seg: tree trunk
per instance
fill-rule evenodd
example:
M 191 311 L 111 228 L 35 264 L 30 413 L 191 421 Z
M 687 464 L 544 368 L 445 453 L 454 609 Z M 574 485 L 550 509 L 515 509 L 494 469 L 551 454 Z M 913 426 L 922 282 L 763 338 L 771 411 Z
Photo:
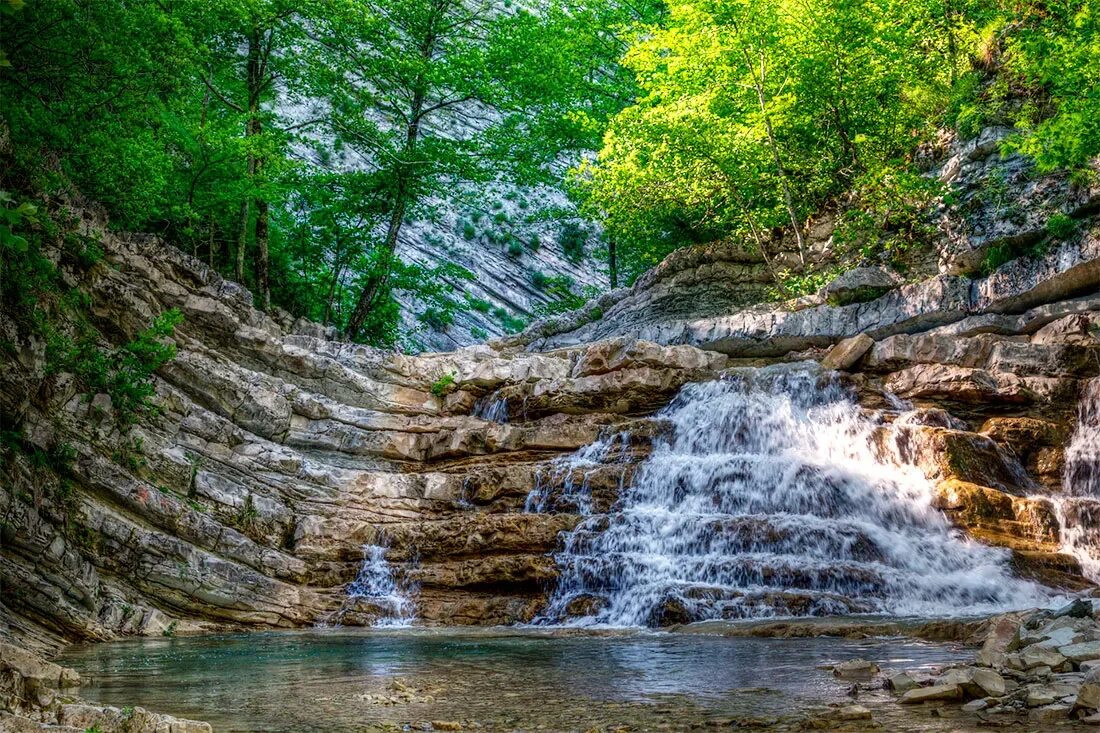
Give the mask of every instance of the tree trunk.
M 261 307 L 265 310 L 270 309 L 269 263 L 269 237 L 268 204 L 262 196 L 254 194 L 254 204 L 256 211 L 254 234 L 255 257 L 254 262 L 255 282 L 254 287 L 257 292 Z M 246 130 L 246 138 L 257 138 L 262 133 L 262 123 L 260 117 L 260 99 L 264 82 L 260 58 L 263 34 L 259 26 L 254 26 L 250 33 L 248 41 L 247 82 L 248 104 L 248 118 Z M 262 175 L 264 161 L 249 149 L 249 180 L 254 192 L 258 180 Z
M 406 132 L 406 139 L 397 167 L 394 205 L 382 245 L 381 270 L 371 274 L 361 292 L 347 326 L 347 336 L 353 341 L 359 336 L 368 315 L 384 295 L 391 274 L 393 257 L 397 246 L 400 232 L 411 197 L 410 186 L 412 175 L 413 158 L 419 137 L 421 118 L 427 98 L 427 81 L 422 71 L 414 82 Z M 426 62 L 430 62 L 435 46 L 434 31 L 430 26 L 420 48 L 421 56 Z
M 615 290 L 618 286 L 617 250 L 614 237 L 608 237 L 609 273 L 610 287 Z
M 348 337 L 353 340 L 359 336 L 368 315 L 373 310 L 389 279 L 392 266 L 391 259 L 395 252 L 408 201 L 406 178 L 405 173 L 399 173 L 394 206 L 382 246 L 382 255 L 381 270 L 373 273 L 364 285 L 347 326 Z
M 268 232 L 269 228 L 268 215 L 268 203 L 264 200 L 258 197 L 255 201 L 257 212 L 255 228 L 256 254 L 255 264 L 256 278 L 256 288 L 260 295 L 263 310 L 270 310 L 271 298 L 269 280 L 269 269 Z
M 781 183 L 785 203 L 795 235 L 800 261 L 805 266 L 805 248 L 799 220 L 793 203 L 793 199 L 787 174 L 783 165 L 778 146 L 767 109 L 765 91 L 766 70 L 763 54 L 760 61 L 761 68 L 758 76 L 755 67 L 747 51 L 743 51 L 753 78 L 753 83 L 764 122 L 769 144 L 773 158 Z
M 240 210 L 240 225 L 237 246 L 235 267 L 234 272 L 236 281 L 244 285 L 244 272 L 245 256 L 247 245 L 249 218 L 250 220 L 249 201 L 247 198 L 241 201 Z

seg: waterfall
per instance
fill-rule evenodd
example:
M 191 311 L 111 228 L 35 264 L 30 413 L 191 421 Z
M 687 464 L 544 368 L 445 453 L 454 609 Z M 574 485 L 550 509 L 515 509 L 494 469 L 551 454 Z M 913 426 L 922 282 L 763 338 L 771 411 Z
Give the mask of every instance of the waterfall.
M 865 413 L 834 377 L 806 364 L 749 370 L 719 381 L 685 386 L 660 416 L 672 423 L 671 435 L 660 439 L 609 513 L 588 515 L 567 538 L 556 557 L 561 577 L 543 620 L 554 621 L 579 614 L 581 623 L 644 625 L 703 619 L 865 613 L 928 615 L 983 612 L 1045 603 L 1047 595 L 1038 585 L 1014 578 L 1008 568 L 1008 552 L 969 541 L 932 505 L 933 487 L 915 467 L 898 465 L 882 442 L 882 419 Z M 600 446 L 589 446 L 574 461 L 592 460 L 610 449 L 610 439 Z M 528 506 L 539 509 L 538 496 Z
M 1077 411 L 1077 423 L 1069 444 L 1066 449 L 1063 477 L 1063 489 L 1065 496 L 1054 500 L 1062 541 L 1062 551 L 1077 558 L 1085 575 L 1091 580 L 1100 582 L 1100 376 L 1086 382 Z
M 629 458 L 630 439 L 627 433 L 619 432 L 597 441 L 570 455 L 554 460 L 547 469 L 540 470 L 536 475 L 536 485 L 526 498 L 525 512 L 568 511 L 585 516 L 592 514 L 594 505 L 589 480 L 595 471 L 611 463 L 625 463 Z
M 415 605 L 410 596 L 410 589 L 402 588 L 395 578 L 392 569 L 385 560 L 386 546 L 368 544 L 363 546 L 364 559 L 355 579 L 347 588 L 347 598 L 352 602 L 361 600 L 376 608 L 379 615 L 372 625 L 377 626 L 406 626 L 415 620 Z
M 508 403 L 506 399 L 498 397 L 496 392 L 482 398 L 477 401 L 472 411 L 473 416 L 487 421 L 499 423 L 508 423 Z

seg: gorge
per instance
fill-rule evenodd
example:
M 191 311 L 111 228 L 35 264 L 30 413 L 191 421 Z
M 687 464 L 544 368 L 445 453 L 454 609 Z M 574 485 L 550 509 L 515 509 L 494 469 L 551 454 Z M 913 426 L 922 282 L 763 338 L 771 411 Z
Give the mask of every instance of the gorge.
M 159 313 L 178 308 L 177 354 L 155 377 L 160 413 L 124 431 L 107 419 L 106 395 L 81 396 L 63 376 L 42 375 L 44 344 L 30 343 L 12 357 L 3 379 L 4 414 L 20 416 L 24 439 L 47 455 L 66 453 L 65 466 L 36 461 L 34 452 L 11 452 L 3 492 L 3 635 L 24 647 L 50 655 L 68 642 L 98 642 L 135 634 L 187 655 L 188 634 L 260 627 L 523 624 L 606 628 L 757 619 L 743 630 L 768 635 L 909 633 L 933 639 L 968 639 L 988 626 L 980 615 L 1059 604 L 1095 586 L 1096 377 L 1100 374 L 1100 241 L 1088 227 L 1042 256 L 1017 258 L 985 276 L 940 274 L 846 306 L 818 298 L 696 317 L 679 298 L 728 286 L 723 250 L 681 251 L 631 290 L 617 292 L 598 322 L 585 311 L 534 327 L 522 336 L 447 353 L 410 356 L 327 340 L 315 325 L 252 309 L 248 292 L 155 238 L 109 232 L 90 210 L 78 211 L 78 227 L 103 243 L 103 262 L 65 270 L 88 291 L 97 327 L 106 339 L 127 340 Z M 380 694 L 434 712 L 430 681 L 404 692 L 382 682 Z M 789 618 L 873 614 L 863 627 L 798 625 Z M 46 719 L 74 705 L 50 696 L 14 708 Z M 539 645 L 537 640 L 489 641 L 473 636 L 469 648 Z M 760 715 L 761 701 L 752 696 L 736 715 Z M 633 701 L 617 713 L 648 725 Z M 642 309 L 650 328 L 631 332 Z M 202 718 L 193 705 L 176 712 Z

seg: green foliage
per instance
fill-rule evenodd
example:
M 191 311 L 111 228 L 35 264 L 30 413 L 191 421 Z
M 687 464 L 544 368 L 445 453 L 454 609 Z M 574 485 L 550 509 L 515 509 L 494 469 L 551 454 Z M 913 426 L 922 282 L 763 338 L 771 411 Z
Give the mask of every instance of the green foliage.
M 486 300 L 478 298 L 470 298 L 468 301 L 469 305 L 474 311 L 482 313 L 488 313 L 491 309 L 491 303 Z
M 470 329 L 471 336 L 480 341 L 484 341 L 488 339 L 488 334 L 484 329 L 475 326 Z
M 819 271 L 802 274 L 794 273 L 788 270 L 780 271 L 778 279 L 783 285 L 782 291 L 777 288 L 772 290 L 771 294 L 773 298 L 778 299 L 797 297 L 814 294 L 840 274 L 844 268 L 834 266 Z
M 1077 229 L 1077 224 L 1073 218 L 1062 212 L 1058 212 L 1050 216 L 1046 224 L 1046 231 L 1052 237 L 1059 240 L 1066 239 L 1075 233 Z
M 944 186 L 936 180 L 892 163 L 888 163 L 862 176 L 853 185 L 851 196 L 853 204 L 839 215 L 834 237 L 834 244 L 867 259 L 883 256 L 889 260 L 895 260 L 913 246 L 927 245 L 936 231 L 930 216 L 933 203 L 945 194 Z
M 526 327 L 527 323 L 524 319 L 512 315 L 505 309 L 501 307 L 493 308 L 492 315 L 499 322 L 506 333 L 517 333 L 521 331 Z
M 443 395 L 453 390 L 455 383 L 455 373 L 447 373 L 442 376 L 432 384 L 430 390 L 432 394 L 438 397 Z
M 1041 171 L 1067 168 L 1082 178 L 1100 149 L 1100 0 L 1043 3 L 1000 0 L 646 0 L 589 0 L 505 7 L 452 0 L 173 0 L 42 0 L 30 3 L 0 2 L 0 136 L 11 151 L 0 172 L 0 205 L 0 295 L 20 332 L 50 339 L 54 355 L 83 363 L 81 380 L 105 382 L 121 369 L 70 322 L 87 307 L 42 254 L 44 243 L 62 244 L 62 268 L 95 268 L 103 253 L 98 243 L 72 231 L 57 241 L 26 192 L 79 193 L 105 205 L 115 226 L 152 231 L 254 289 L 259 306 L 271 304 L 335 327 L 366 343 L 389 348 L 408 346 L 415 333 L 403 333 L 398 302 L 416 302 L 422 324 L 443 329 L 453 321 L 468 274 L 444 259 L 410 263 L 398 255 L 403 226 L 455 209 L 472 212 L 456 226 L 464 239 L 477 240 L 488 208 L 498 227 L 484 234 L 514 257 L 522 257 L 525 231 L 502 232 L 538 185 L 560 183 L 561 161 L 581 161 L 567 177 L 574 204 L 522 214 L 522 224 L 563 222 L 558 242 L 569 261 L 609 257 L 613 240 L 619 281 L 628 283 L 678 246 L 724 239 L 764 252 L 824 209 L 838 212 L 837 244 L 847 262 L 865 258 L 897 262 L 928 239 L 927 210 L 943 194 L 922 174 L 918 149 L 935 146 L 944 124 L 969 137 L 988 124 L 1015 125 L 1019 133 L 1004 146 L 1035 157 Z M 292 121 L 281 117 L 279 100 L 317 101 L 318 119 Z M 776 296 L 809 291 L 817 274 L 777 274 Z M 1018 207 L 994 181 L 981 200 L 1009 217 Z M 1052 218 L 1048 232 L 1055 239 L 1073 235 L 1072 223 Z M 118 387 L 120 400 L 131 407 L 144 401 L 141 391 Z M 584 296 L 564 287 L 557 308 Z M 507 314 L 497 318 L 510 330 L 523 322 Z M 360 170 L 347 171 L 346 160 L 364 161 Z
M 559 243 L 566 258 L 575 263 L 584 259 L 586 252 L 586 246 L 588 238 L 588 232 L 579 224 L 575 222 L 567 222 L 562 228 L 559 237 Z
M 433 308 L 427 309 L 419 315 L 420 320 L 432 327 L 439 330 L 444 330 L 454 323 L 454 314 L 452 310 Z
M 58 331 L 53 331 L 47 343 L 47 373 L 69 372 L 73 374 L 81 388 L 88 394 L 108 394 L 117 419 L 123 425 L 133 424 L 141 415 L 157 410 L 152 400 L 155 393 L 152 378 L 155 371 L 175 357 L 176 345 L 167 341 L 173 335 L 175 327 L 182 322 L 182 315 L 174 309 L 159 315 L 149 328 L 141 332 L 131 341 L 116 349 L 100 346 L 93 331 L 86 330 L 73 339 Z

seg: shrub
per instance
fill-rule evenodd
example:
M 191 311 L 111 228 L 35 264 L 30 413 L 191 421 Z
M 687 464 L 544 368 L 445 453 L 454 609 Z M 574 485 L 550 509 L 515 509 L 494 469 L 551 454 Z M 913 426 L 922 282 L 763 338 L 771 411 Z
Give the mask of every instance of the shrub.
M 527 243 L 527 247 L 534 252 L 536 252 L 540 249 L 541 243 L 539 236 L 537 235 L 532 235 L 530 239 Z
M 469 221 L 463 221 L 462 230 L 463 237 L 467 240 L 473 240 L 476 236 L 477 232 L 473 223 Z
M 110 349 L 99 346 L 93 331 L 85 330 L 74 340 L 51 328 L 47 340 L 47 373 L 54 374 L 64 372 L 72 373 L 83 390 L 90 394 L 106 393 L 110 398 L 118 420 L 123 425 L 133 424 L 141 414 L 155 411 L 152 398 L 155 393 L 152 377 L 156 370 L 173 359 L 176 353 L 176 345 L 164 341 L 173 335 L 175 327 L 182 322 L 182 315 L 174 309 L 159 315 L 149 328 L 139 333 L 135 339 L 117 349 Z
M 470 298 L 468 302 L 471 308 L 476 311 L 482 313 L 488 313 L 491 309 L 491 303 L 486 300 L 478 298 Z
M 1047 233 L 1052 237 L 1060 240 L 1065 239 L 1072 235 L 1077 229 L 1077 224 L 1073 218 L 1062 212 L 1059 212 L 1052 215 L 1048 220 L 1046 226 Z
M 519 240 L 512 238 L 508 245 L 507 251 L 509 256 L 516 258 L 520 257 L 523 253 L 524 249 L 522 244 Z
M 588 235 L 587 231 L 582 227 L 576 223 L 570 222 L 563 226 L 561 232 L 559 240 L 562 250 L 566 258 L 572 262 L 576 263 L 581 261 L 585 256 L 585 251 Z
M 539 289 L 546 289 L 549 279 L 549 278 L 546 274 L 540 271 L 536 271 L 532 273 L 531 278 L 532 284 Z
M 487 340 L 488 334 L 484 329 L 475 326 L 470 329 L 471 336 L 481 341 Z
M 440 330 L 444 330 L 454 322 L 454 315 L 452 311 L 433 307 L 429 307 L 419 316 L 420 320 L 433 328 Z
M 442 376 L 432 384 L 430 390 L 432 394 L 438 397 L 443 395 L 453 390 L 455 383 L 455 373 L 447 373 Z

